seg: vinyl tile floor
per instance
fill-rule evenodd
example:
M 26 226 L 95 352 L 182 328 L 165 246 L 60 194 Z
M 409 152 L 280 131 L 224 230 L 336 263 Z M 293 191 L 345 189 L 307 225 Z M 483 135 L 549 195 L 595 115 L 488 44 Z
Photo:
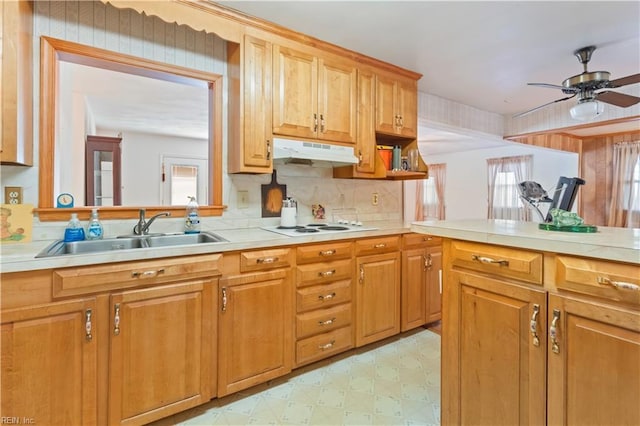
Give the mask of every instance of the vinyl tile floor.
M 289 375 L 219 399 L 153 423 L 154 426 L 181 425 L 440 425 L 440 337 L 436 332 L 420 328 L 380 342 L 350 351 L 296 370 Z

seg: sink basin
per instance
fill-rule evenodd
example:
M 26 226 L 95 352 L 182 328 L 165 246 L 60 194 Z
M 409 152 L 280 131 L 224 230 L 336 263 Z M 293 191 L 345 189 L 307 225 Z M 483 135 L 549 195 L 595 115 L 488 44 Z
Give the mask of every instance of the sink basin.
M 157 234 L 146 236 L 128 236 L 98 240 L 88 240 L 66 243 L 62 240 L 58 240 L 51 244 L 39 253 L 36 258 L 104 252 L 118 250 L 134 249 L 156 247 L 179 246 L 197 244 L 223 242 L 228 241 L 223 238 L 215 234 L 207 232 L 202 232 L 197 234 Z

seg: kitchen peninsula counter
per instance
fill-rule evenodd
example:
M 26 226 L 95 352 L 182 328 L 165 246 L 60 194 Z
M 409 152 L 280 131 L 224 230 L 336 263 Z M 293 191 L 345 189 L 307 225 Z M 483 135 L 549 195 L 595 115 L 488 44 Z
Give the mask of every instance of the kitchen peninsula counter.
M 466 220 L 448 221 L 434 221 L 414 222 L 411 226 L 411 231 L 447 238 L 543 251 L 640 264 L 640 229 L 617 228 L 611 227 L 599 227 L 596 233 L 574 233 L 540 230 L 537 223 L 502 220 Z

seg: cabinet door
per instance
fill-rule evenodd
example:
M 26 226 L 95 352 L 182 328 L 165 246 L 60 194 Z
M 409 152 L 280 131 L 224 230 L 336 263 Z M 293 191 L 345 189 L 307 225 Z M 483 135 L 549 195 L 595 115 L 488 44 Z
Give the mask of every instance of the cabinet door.
M 268 42 L 245 35 L 244 42 L 244 64 L 243 69 L 244 77 L 243 81 L 244 87 L 243 122 L 244 120 L 243 157 L 244 165 L 248 167 L 257 167 L 270 169 L 271 165 L 272 96 L 271 92 L 272 88 L 271 74 L 272 70 L 272 45 Z
M 373 73 L 368 71 L 358 70 L 357 116 L 357 129 L 356 152 L 359 162 L 356 166 L 357 171 L 361 173 L 375 173 L 376 146 L 375 129 L 375 77 Z
M 375 104 L 376 108 L 376 114 L 375 129 L 380 132 L 393 134 L 396 133 L 397 125 L 397 114 L 395 100 L 396 86 L 397 82 L 394 78 L 382 75 L 376 75 L 376 100 Z
M 417 82 L 413 81 L 400 81 L 397 86 L 397 106 L 398 114 L 400 117 L 399 126 L 396 132 L 405 137 L 417 137 Z
M 426 249 L 427 254 L 427 258 L 426 309 L 426 323 L 429 323 L 440 320 L 442 316 L 442 249 L 439 245 L 438 247 L 431 247 Z
M 316 138 L 320 122 L 317 112 L 318 62 L 316 57 L 285 47 L 274 45 L 273 50 L 274 59 L 273 68 L 274 72 L 273 91 L 273 134 L 310 138 Z
M 402 259 L 401 316 L 401 330 L 406 331 L 426 324 L 427 292 L 427 264 L 426 249 L 403 250 Z
M 220 283 L 219 336 L 219 369 L 218 396 L 223 396 L 252 386 L 291 372 L 293 356 L 292 332 L 295 323 L 292 314 L 293 300 L 290 279 L 285 271 L 275 271 L 270 273 L 247 274 L 222 279 Z
M 442 361 L 442 375 L 449 379 L 442 381 L 442 424 L 458 424 L 515 425 L 520 424 L 541 425 L 545 423 L 546 387 L 546 342 L 544 338 L 546 313 L 546 293 L 542 290 L 536 290 L 475 274 L 450 271 L 444 296 L 447 305 L 443 316 Z M 536 308 L 540 311 L 535 317 L 535 329 L 539 338 L 536 343 L 530 331 L 530 325 Z
M 212 326 L 214 280 L 192 280 L 186 282 L 113 294 L 111 298 L 111 336 L 109 386 L 109 424 L 146 423 L 206 402 L 211 398 L 211 346 L 206 343 L 208 339 L 214 337 Z
M 640 425 L 640 406 L 637 401 L 640 394 L 640 313 L 636 310 L 626 309 L 555 295 L 549 295 L 548 321 L 550 326 L 555 325 L 557 346 L 554 351 L 553 334 L 549 332 L 548 377 L 548 425 Z M 560 318 L 553 323 L 556 316 Z
M 351 143 L 356 143 L 356 110 L 357 76 L 356 69 L 352 64 L 348 63 L 318 59 L 318 114 L 319 124 L 318 139 Z
M 2 387 L 1 410 L 3 419 L 17 417 L 23 423 L 25 418 L 36 424 L 97 424 L 97 334 L 95 330 L 95 303 L 93 298 L 52 304 L 31 308 L 26 308 L 3 311 L 1 330 L 1 379 Z
M 357 258 L 358 280 L 356 294 L 356 346 L 360 346 L 400 333 L 400 252 L 393 252 L 385 254 L 366 256 Z

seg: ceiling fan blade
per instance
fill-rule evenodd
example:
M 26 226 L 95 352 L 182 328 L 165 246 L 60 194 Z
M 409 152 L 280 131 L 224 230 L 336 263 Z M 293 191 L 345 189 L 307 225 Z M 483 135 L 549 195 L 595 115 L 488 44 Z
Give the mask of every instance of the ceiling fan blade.
M 601 93 L 596 94 L 596 99 L 603 102 L 617 106 L 625 108 L 634 105 L 640 101 L 640 97 L 625 94 L 612 91 L 599 92 Z
M 534 108 L 524 112 L 514 115 L 513 118 L 518 118 L 543 108 L 552 104 L 567 100 L 572 98 L 576 96 L 577 94 L 578 93 L 574 93 L 573 95 L 550 102 Z
M 609 83 L 606 87 L 614 88 L 636 83 L 640 83 L 640 73 L 638 74 L 630 75 L 625 77 L 609 81 Z
M 545 83 L 527 83 L 527 85 L 532 86 L 542 87 L 556 89 L 564 90 L 566 88 L 565 87 L 558 85 L 551 84 Z

